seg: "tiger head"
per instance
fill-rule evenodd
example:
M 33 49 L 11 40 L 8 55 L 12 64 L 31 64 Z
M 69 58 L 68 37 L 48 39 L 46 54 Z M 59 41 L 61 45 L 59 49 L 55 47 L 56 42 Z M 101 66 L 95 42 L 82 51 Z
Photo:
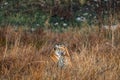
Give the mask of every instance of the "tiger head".
M 70 61 L 70 55 L 66 46 L 62 44 L 56 44 L 52 50 L 50 54 L 50 58 L 56 63 L 60 63 L 61 61 L 61 64 L 68 64 Z M 64 60 L 61 60 L 62 59 Z

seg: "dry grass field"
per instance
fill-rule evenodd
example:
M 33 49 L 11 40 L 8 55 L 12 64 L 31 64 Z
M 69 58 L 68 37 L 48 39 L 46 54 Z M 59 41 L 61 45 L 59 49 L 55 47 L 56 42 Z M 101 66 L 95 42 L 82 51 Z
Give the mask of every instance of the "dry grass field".
M 21 28 L 16 31 L 12 27 L 8 26 L 9 27 L 0 28 L 0 80 L 120 80 L 120 28 L 119 28 L 114 31 L 107 29 L 109 30 L 107 30 L 103 28 L 99 31 L 98 27 L 94 28 L 93 27 L 89 28 L 85 27 L 80 29 L 74 28 L 73 30 L 72 28 L 67 30 L 67 31 L 61 33 L 55 32 L 49 31 L 51 30 L 38 29 L 34 32 L 26 31 L 22 29 Z M 64 43 L 67 47 L 71 56 L 72 66 L 71 68 L 65 68 L 61 69 L 50 59 L 49 55 L 55 43 Z

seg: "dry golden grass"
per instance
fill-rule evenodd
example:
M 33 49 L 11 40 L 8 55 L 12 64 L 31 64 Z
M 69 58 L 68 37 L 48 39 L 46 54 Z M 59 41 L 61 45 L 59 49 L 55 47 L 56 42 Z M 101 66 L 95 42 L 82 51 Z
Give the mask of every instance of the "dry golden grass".
M 61 33 L 52 32 L 48 30 L 38 29 L 34 32 L 25 31 L 21 29 L 17 31 L 13 30 L 15 29 L 11 27 L 7 27 L 3 28 L 0 28 L 0 80 L 120 80 L 120 31 L 119 27 L 115 32 L 114 30 L 114 36 L 111 30 L 107 30 L 103 29 L 99 32 L 97 28 L 85 28 L 87 27 L 80 29 L 69 29 L 68 31 Z M 57 65 L 53 63 L 49 56 L 49 54 L 52 49 L 54 44 L 60 42 L 66 44 L 70 53 L 73 67 L 71 68 L 60 69 Z

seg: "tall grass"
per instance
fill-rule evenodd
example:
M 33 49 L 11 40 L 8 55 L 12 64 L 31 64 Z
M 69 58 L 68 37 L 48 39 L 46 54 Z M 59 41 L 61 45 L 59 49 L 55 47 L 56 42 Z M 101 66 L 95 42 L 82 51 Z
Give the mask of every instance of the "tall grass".
M 68 31 L 60 33 L 52 32 L 49 30 L 44 30 L 40 28 L 33 32 L 22 30 L 24 29 L 20 28 L 16 31 L 11 26 L 7 26 L 9 27 L 0 28 L 0 80 L 120 80 L 120 30 L 119 28 L 114 31 L 114 36 L 111 30 L 109 30 L 101 29 L 101 32 L 99 32 L 97 27 L 91 28 L 87 28 L 87 27 L 80 29 L 74 28 L 76 29 L 68 29 Z M 65 43 L 68 48 L 69 52 L 71 56 L 72 66 L 72 68 L 69 68 L 61 69 L 51 60 L 49 56 L 50 52 L 52 49 L 54 44 L 59 43 L 57 42 Z M 112 46 L 113 41 L 111 37 L 114 37 L 114 46 Z

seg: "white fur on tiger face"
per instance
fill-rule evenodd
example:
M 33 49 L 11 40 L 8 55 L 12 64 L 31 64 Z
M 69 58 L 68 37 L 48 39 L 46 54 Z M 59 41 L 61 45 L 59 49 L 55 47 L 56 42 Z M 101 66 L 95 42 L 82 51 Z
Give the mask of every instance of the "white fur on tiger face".
M 70 56 L 68 51 L 66 47 L 64 46 L 66 45 L 61 44 L 57 44 L 54 46 L 54 50 L 53 48 L 50 54 L 51 59 L 56 63 L 58 64 L 58 66 L 62 67 L 66 65 L 70 65 L 71 66 Z
M 65 51 L 61 48 L 65 48 L 64 47 L 63 45 L 55 45 L 54 49 L 55 53 L 58 57 L 64 56 L 65 55 Z

